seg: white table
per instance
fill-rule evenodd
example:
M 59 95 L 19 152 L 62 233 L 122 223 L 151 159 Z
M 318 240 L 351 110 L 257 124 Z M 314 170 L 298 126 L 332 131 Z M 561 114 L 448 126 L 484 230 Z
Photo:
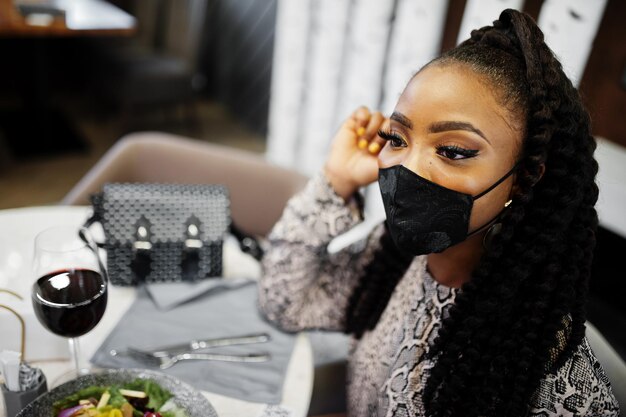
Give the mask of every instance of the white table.
M 90 213 L 87 207 L 51 206 L 4 210 L 0 210 L 0 288 L 8 288 L 25 298 L 21 301 L 8 294 L 0 293 L 0 303 L 9 305 L 25 317 L 27 324 L 26 359 L 43 370 L 49 381 L 53 381 L 60 375 L 72 368 L 72 364 L 67 358 L 67 345 L 64 339 L 52 335 L 39 324 L 34 315 L 30 301 L 30 271 L 34 238 L 38 232 L 48 227 L 60 224 L 81 225 Z M 281 405 L 290 409 L 295 417 L 307 415 L 313 380 L 313 359 L 310 343 L 305 334 L 299 334 L 297 338 L 285 378 Z M 84 357 L 90 357 L 111 331 L 135 298 L 134 288 L 110 286 L 107 309 L 101 322 L 88 334 L 79 339 Z M 267 405 L 239 400 L 208 392 L 203 392 L 221 417 L 259 416 Z M 224 248 L 224 261 L 225 277 L 258 273 L 258 264 L 239 252 L 237 246 L 228 241 Z M 0 308 L 0 349 L 16 349 L 19 340 L 17 320 L 6 311 Z M 0 417 L 4 417 L 4 409 L 0 395 Z

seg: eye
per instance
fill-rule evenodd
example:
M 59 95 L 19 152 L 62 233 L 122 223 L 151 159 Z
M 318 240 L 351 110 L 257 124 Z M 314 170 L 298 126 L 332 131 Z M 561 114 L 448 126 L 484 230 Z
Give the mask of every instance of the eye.
M 457 160 L 466 159 L 474 157 L 478 154 L 478 150 L 468 149 L 453 145 L 440 145 L 436 147 L 437 151 L 437 154 L 451 160 Z
M 407 147 L 407 143 L 401 136 L 396 133 L 391 131 L 388 132 L 380 130 L 378 132 L 378 136 L 390 143 L 391 148 L 403 148 Z

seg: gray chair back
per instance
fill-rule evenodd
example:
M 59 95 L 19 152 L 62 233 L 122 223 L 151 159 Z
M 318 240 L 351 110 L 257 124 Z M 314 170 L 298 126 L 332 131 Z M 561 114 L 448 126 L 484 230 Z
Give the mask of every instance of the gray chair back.
M 307 178 L 299 173 L 270 164 L 261 155 L 164 133 L 146 132 L 130 134 L 118 141 L 63 199 L 61 204 L 78 205 L 89 205 L 89 195 L 101 190 L 104 183 L 111 182 L 202 183 L 224 184 L 230 191 L 232 217 L 235 224 L 244 232 L 265 237 L 279 218 L 288 199 L 305 185 Z

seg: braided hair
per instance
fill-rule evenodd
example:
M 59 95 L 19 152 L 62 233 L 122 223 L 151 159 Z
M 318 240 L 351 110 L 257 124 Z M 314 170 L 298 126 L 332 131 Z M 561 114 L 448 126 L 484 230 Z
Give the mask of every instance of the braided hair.
M 462 286 L 428 354 L 435 362 L 427 381 L 423 398 L 428 416 L 522 416 L 527 414 L 532 396 L 544 375 L 564 363 L 584 338 L 585 303 L 598 217 L 594 208 L 598 193 L 594 180 L 598 166 L 593 157 L 595 142 L 590 132 L 590 121 L 578 93 L 564 73 L 560 64 L 544 41 L 542 32 L 528 15 L 512 10 L 505 10 L 494 24 L 472 32 L 471 38 L 426 65 L 466 65 L 485 78 L 498 98 L 524 122 L 524 138 L 519 159 L 513 203 L 500 217 L 501 230 L 492 240 L 469 281 Z M 386 231 L 372 261 L 366 268 L 349 302 L 347 328 L 358 338 L 375 326 L 388 302 L 393 290 L 413 260 L 392 249 L 393 242 Z

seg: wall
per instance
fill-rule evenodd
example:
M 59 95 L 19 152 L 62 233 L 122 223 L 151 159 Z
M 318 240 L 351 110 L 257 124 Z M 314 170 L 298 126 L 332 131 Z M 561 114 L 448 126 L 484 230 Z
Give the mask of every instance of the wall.
M 228 105 L 236 117 L 254 130 L 262 133 L 266 133 L 268 112 L 276 14 L 276 0 L 209 0 L 207 23 L 202 55 L 199 58 L 201 67 L 207 76 L 209 95 Z
M 592 117 L 594 134 L 626 147 L 626 123 L 624 123 L 624 115 L 626 111 L 626 25 L 624 21 L 626 17 L 626 0 L 609 0 L 595 40 L 591 54 L 581 82 L 580 90 L 584 100 L 590 111 Z M 625 166 L 626 161 L 622 161 Z

